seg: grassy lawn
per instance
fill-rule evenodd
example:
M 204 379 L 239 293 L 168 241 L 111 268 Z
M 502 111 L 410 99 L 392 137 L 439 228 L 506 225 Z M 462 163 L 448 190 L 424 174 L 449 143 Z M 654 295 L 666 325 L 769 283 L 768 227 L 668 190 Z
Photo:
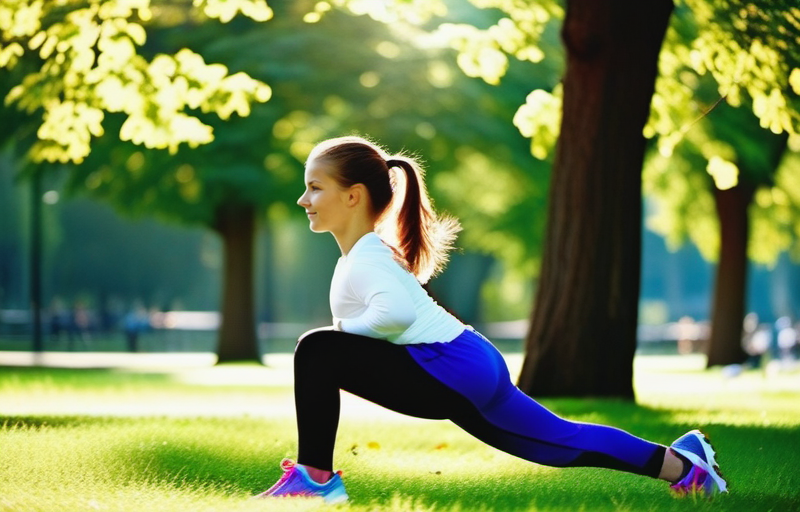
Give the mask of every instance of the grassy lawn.
M 246 511 L 325 510 L 318 502 L 248 499 L 278 479 L 280 458 L 295 455 L 295 436 L 289 355 L 270 355 L 266 367 L 246 365 L 87 369 L 0 367 L 0 511 Z M 720 370 L 702 371 L 702 357 L 646 356 L 636 360 L 637 404 L 606 400 L 542 400 L 548 407 L 572 419 L 611 424 L 664 444 L 692 428 L 699 427 L 711 436 L 732 492 L 711 501 L 673 498 L 663 482 L 613 471 L 583 468 L 555 469 L 529 464 L 480 443 L 450 424 L 405 418 L 353 397 L 345 396 L 336 457 L 351 497 L 351 504 L 330 509 L 361 511 L 622 511 L 665 510 L 800 511 L 800 372 L 796 370 L 770 374 L 752 370 L 731 378 Z M 510 355 L 510 366 L 518 369 L 519 355 Z

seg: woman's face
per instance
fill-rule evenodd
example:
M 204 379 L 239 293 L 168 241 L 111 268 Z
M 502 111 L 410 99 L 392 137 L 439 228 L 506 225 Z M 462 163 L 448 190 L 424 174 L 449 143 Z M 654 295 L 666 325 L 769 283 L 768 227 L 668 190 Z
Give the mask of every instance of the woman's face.
M 297 204 L 305 209 L 310 222 L 310 229 L 315 232 L 341 232 L 346 225 L 351 215 L 347 204 L 348 192 L 342 189 L 332 176 L 333 170 L 328 164 L 312 160 L 307 163 L 304 176 L 306 187 L 302 196 L 298 199 Z

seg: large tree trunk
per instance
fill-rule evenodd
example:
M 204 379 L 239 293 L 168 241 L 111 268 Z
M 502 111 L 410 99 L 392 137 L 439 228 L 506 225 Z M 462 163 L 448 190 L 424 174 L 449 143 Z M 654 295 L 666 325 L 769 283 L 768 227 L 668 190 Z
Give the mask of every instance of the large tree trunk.
M 714 189 L 715 202 L 720 225 L 720 248 L 711 314 L 712 325 L 707 353 L 707 366 L 724 365 L 744 362 L 747 356 L 742 347 L 743 320 L 745 311 L 748 258 L 747 252 L 749 235 L 748 210 L 754 195 L 755 187 L 741 180 L 736 186 L 727 190 Z
M 216 211 L 215 228 L 223 240 L 224 254 L 224 275 L 221 311 L 222 321 L 219 332 L 217 353 L 219 362 L 251 360 L 260 360 L 256 330 L 254 282 L 254 245 L 256 226 L 256 209 L 249 206 L 223 205 Z
M 655 83 L 658 57 L 673 5 L 670 0 L 569 0 L 562 35 L 567 53 L 561 133 L 556 151 L 549 202 L 548 222 L 542 266 L 519 386 L 526 393 L 539 396 L 613 396 L 633 399 L 632 364 L 636 343 L 641 251 L 641 176 L 645 147 L 643 132 Z

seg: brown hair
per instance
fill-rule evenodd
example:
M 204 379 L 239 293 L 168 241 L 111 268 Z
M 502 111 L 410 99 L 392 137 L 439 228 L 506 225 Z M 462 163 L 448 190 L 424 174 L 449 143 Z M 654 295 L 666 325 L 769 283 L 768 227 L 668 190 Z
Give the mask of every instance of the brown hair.
M 434 210 L 424 182 L 424 173 L 418 162 L 412 158 L 400 154 L 391 156 L 379 146 L 361 137 L 339 137 L 322 142 L 313 149 L 307 160 L 323 161 L 335 169 L 333 177 L 341 187 L 346 188 L 356 184 L 364 184 L 368 191 L 373 212 L 377 220 L 376 229 L 388 244 L 397 244 L 395 250 L 404 265 L 423 284 L 444 268 L 457 233 L 460 229 L 459 222 L 450 216 L 439 217 Z M 399 196 L 401 185 L 389 171 L 393 168 L 403 169 L 405 193 L 401 204 L 393 200 L 397 189 Z

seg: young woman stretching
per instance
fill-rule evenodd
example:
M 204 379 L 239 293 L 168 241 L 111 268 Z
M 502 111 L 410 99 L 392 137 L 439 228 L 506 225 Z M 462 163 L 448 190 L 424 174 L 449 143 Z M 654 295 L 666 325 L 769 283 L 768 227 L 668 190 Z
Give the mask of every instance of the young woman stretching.
M 322 496 L 329 504 L 348 500 L 340 474 L 333 472 L 333 453 L 340 412 L 340 390 L 344 390 L 398 412 L 421 418 L 447 419 L 488 444 L 529 461 L 556 467 L 588 466 L 610 468 L 667 480 L 678 494 L 726 492 L 726 484 L 719 473 L 710 444 L 698 430 L 690 431 L 668 447 L 639 438 L 614 427 L 569 421 L 554 414 L 513 386 L 503 358 L 488 340 L 444 310 L 420 286 L 443 267 L 459 226 L 455 220 L 438 217 L 432 209 L 419 165 L 408 157 L 388 155 L 377 145 L 361 138 L 349 137 L 323 141 L 310 153 L 305 170 L 306 189 L 297 203 L 306 210 L 313 232 L 331 232 L 341 250 L 329 292 L 334 326 L 303 334 L 294 354 L 295 397 L 298 429 L 298 461 L 283 461 L 284 476 L 261 496 Z M 393 190 L 403 182 L 404 197 L 396 198 Z

